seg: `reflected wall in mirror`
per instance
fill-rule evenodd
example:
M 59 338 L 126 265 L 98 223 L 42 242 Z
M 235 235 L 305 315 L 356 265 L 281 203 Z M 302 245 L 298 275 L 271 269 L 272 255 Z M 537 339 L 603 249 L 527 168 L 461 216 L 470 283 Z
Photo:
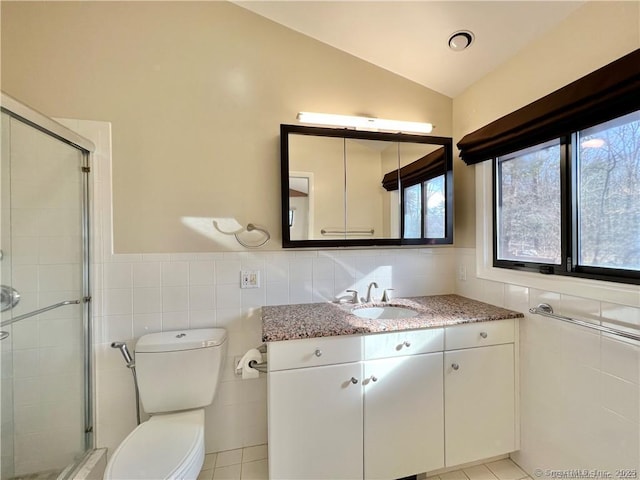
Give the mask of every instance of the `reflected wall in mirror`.
M 452 139 L 444 137 L 373 132 L 288 125 L 281 125 L 283 247 L 307 247 L 448 244 L 452 243 Z

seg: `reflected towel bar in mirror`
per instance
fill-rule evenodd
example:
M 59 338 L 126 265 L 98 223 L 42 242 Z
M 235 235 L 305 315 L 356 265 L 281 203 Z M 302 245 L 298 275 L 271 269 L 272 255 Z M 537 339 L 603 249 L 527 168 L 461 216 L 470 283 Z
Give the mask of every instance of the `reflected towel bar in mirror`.
M 358 228 L 350 229 L 337 229 L 327 228 L 325 229 L 321 229 L 321 234 L 326 236 L 335 235 L 374 235 L 375 231 L 373 228 L 367 229 L 356 229 Z

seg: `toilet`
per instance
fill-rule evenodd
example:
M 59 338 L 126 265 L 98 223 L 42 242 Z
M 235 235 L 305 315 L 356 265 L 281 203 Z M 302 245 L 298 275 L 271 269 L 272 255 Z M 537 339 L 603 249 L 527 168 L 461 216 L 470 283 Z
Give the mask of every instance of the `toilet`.
M 212 403 L 219 383 L 227 346 L 227 331 L 221 328 L 209 328 L 148 334 L 140 337 L 135 347 L 135 363 L 141 402 L 144 409 L 151 417 L 136 428 L 125 438 L 112 455 L 107 465 L 104 475 L 104 480 L 171 479 L 196 479 L 204 462 L 204 407 Z

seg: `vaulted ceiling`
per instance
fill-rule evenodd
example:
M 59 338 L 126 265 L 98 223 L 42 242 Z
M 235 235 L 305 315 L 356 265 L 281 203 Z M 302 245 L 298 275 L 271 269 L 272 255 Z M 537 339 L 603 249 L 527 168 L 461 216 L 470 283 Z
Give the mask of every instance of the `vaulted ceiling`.
M 238 5 L 285 26 L 379 66 L 450 97 L 455 97 L 472 84 L 500 65 L 557 24 L 582 5 L 582 1 L 423 1 L 236 1 Z M 460 30 L 470 30 L 475 34 L 475 40 L 471 47 L 461 52 L 452 51 L 447 44 L 451 34 Z

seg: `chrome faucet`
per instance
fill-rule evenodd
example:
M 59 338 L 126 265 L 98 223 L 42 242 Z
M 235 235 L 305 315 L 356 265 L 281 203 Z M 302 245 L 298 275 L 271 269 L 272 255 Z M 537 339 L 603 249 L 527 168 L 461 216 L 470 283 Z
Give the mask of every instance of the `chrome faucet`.
M 365 302 L 368 303 L 374 301 L 372 298 L 371 293 L 372 286 L 373 287 L 378 288 L 378 284 L 376 282 L 372 282 L 368 285 L 367 296 Z
M 381 302 L 386 303 L 388 303 L 391 299 L 391 295 L 389 292 L 395 290 L 392 288 L 388 288 L 383 291 L 382 299 L 381 297 Z
M 361 301 L 356 290 L 354 290 L 348 289 L 350 290 L 346 290 L 346 292 L 351 294 L 352 295 L 350 299 L 349 300 L 350 303 L 356 304 L 360 304 L 362 302 Z

